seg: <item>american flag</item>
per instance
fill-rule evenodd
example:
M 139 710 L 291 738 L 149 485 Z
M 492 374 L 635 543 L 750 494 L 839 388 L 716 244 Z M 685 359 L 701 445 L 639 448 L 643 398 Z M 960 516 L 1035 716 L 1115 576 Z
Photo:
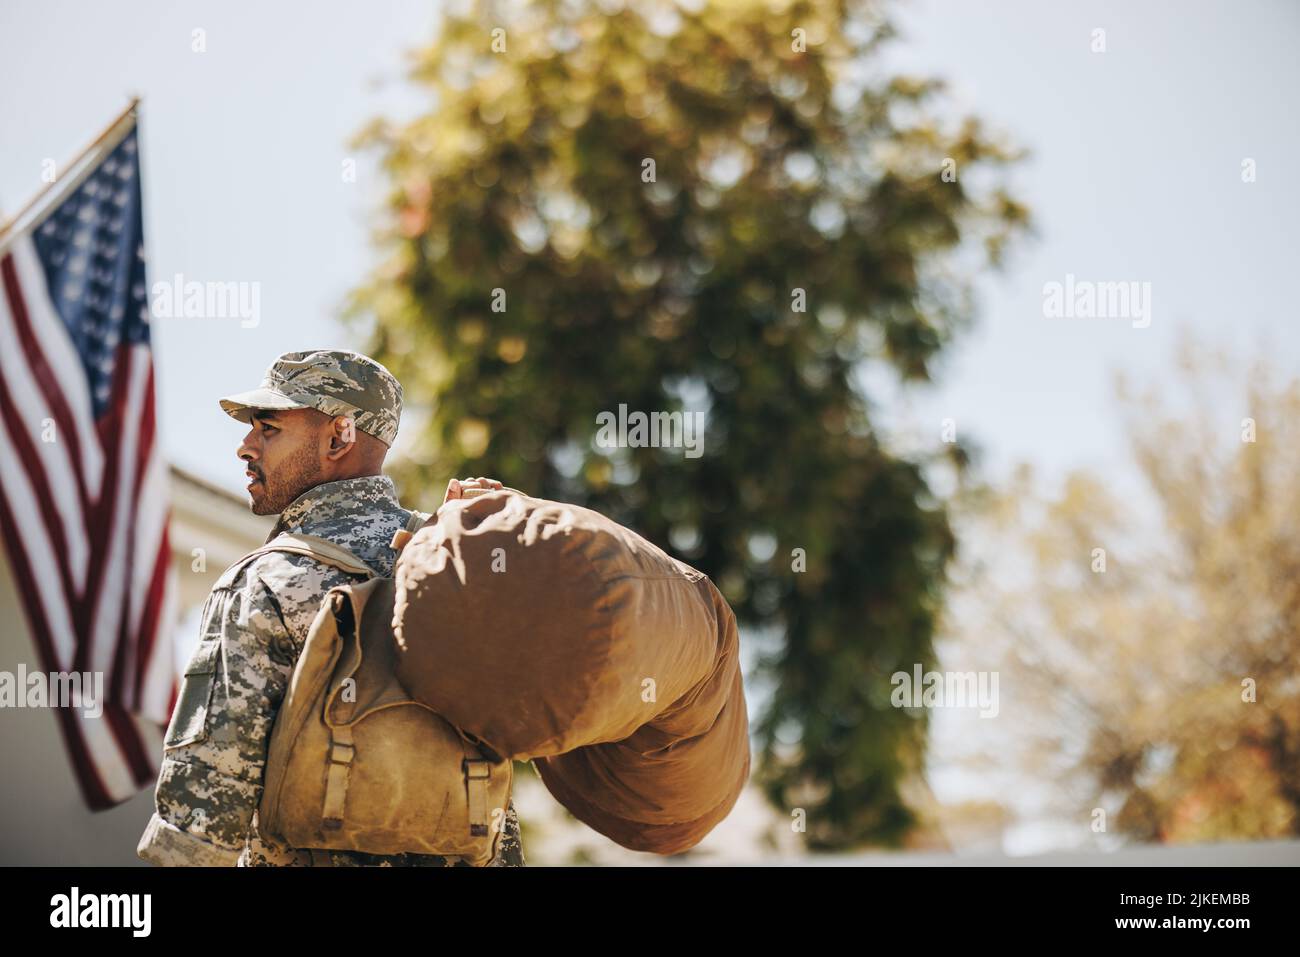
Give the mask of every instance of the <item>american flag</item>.
M 95 811 L 123 802 L 156 780 L 163 733 L 177 692 L 170 638 L 174 584 L 170 562 L 167 473 L 157 439 L 136 118 L 132 108 L 62 176 L 36 211 L 0 235 L 0 443 L 0 523 L 11 570 L 43 671 L 103 673 L 103 713 L 92 718 L 83 707 L 53 708 L 85 801 Z

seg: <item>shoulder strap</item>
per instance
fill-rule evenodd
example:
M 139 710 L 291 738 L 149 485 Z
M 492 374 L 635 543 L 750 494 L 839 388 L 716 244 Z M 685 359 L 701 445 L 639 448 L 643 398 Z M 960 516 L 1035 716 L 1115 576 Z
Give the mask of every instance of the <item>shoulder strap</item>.
M 323 538 L 307 534 L 284 533 L 249 553 L 241 562 L 254 556 L 273 551 L 280 551 L 307 555 L 352 574 L 364 575 L 367 579 L 375 577 L 375 572 L 346 548 Z
M 411 516 L 404 529 L 396 531 L 390 543 L 391 548 L 400 552 L 416 531 L 427 522 L 432 514 L 413 510 Z

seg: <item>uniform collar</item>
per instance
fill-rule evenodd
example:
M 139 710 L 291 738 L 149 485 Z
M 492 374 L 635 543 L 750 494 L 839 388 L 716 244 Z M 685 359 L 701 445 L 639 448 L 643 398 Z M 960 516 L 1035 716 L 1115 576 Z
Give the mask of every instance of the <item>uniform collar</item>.
M 335 519 L 355 509 L 358 502 L 363 500 L 370 504 L 381 508 L 387 506 L 395 510 L 400 508 L 392 479 L 385 475 L 372 475 L 322 483 L 302 493 L 282 511 L 276 524 L 267 538 L 267 543 L 283 532 L 307 531 L 312 527 Z

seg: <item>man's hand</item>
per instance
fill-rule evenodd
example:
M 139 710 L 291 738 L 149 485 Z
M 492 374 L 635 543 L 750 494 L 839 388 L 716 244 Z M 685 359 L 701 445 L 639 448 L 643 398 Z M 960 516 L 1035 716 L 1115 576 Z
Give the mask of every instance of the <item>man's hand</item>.
M 444 504 L 451 500 L 471 498 L 477 495 L 505 488 L 500 481 L 483 477 L 478 478 L 454 479 L 449 481 L 444 499 Z

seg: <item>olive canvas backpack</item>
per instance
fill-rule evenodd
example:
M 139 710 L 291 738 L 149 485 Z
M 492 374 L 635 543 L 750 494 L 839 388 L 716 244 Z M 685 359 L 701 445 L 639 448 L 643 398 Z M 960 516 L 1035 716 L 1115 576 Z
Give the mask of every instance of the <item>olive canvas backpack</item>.
M 338 544 L 306 534 L 282 534 L 240 561 L 271 551 L 305 554 L 358 577 L 358 581 L 333 587 L 324 598 L 293 672 L 271 734 L 258 821 L 260 834 L 286 847 L 385 854 L 412 853 L 458 856 L 475 865 L 486 865 L 496 854 L 512 784 L 512 761 L 488 750 L 407 693 L 395 675 L 396 655 L 391 624 L 394 585 Z M 418 511 L 393 540 L 397 549 L 429 515 Z

